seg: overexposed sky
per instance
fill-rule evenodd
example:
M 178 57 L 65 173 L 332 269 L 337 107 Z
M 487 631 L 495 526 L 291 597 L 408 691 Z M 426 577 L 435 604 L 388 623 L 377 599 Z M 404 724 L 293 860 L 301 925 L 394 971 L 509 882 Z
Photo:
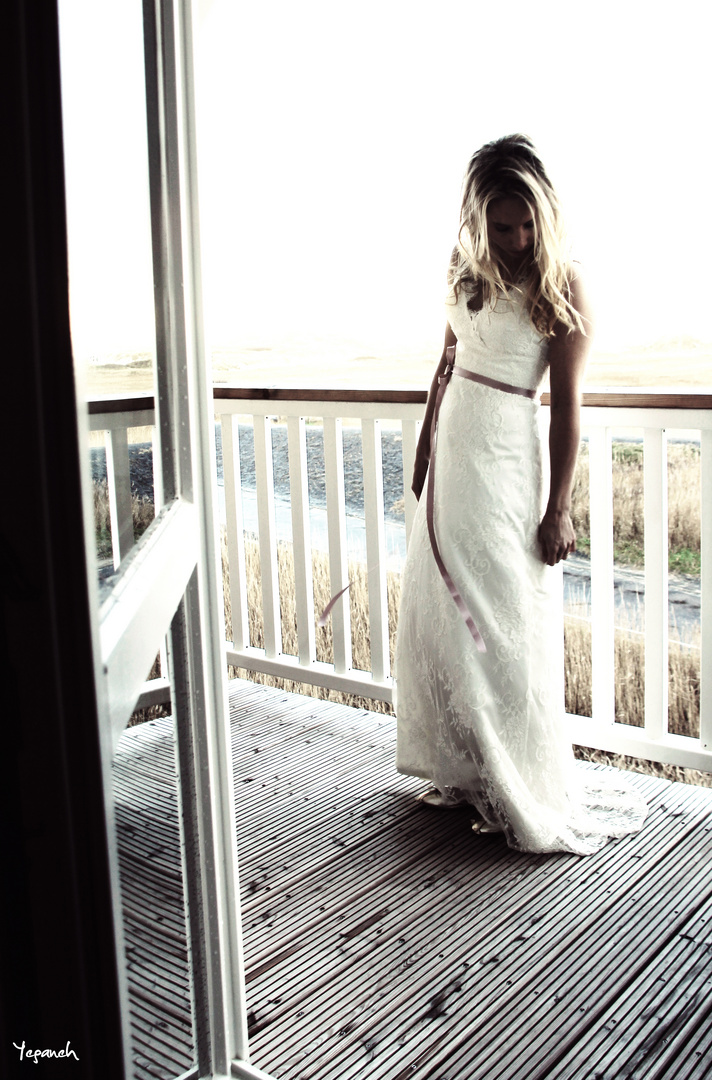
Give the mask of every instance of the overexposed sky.
M 711 228 L 705 193 L 711 163 L 706 115 L 710 99 L 704 6 L 689 0 L 667 7 L 623 0 L 481 3 L 471 0 L 421 6 L 400 0 L 364 0 L 349 7 L 326 0 L 239 3 L 235 0 L 195 0 L 204 301 L 213 345 L 255 343 L 294 333 L 414 345 L 442 340 L 444 268 L 457 230 L 461 178 L 471 152 L 485 141 L 520 130 L 532 136 L 560 193 L 596 301 L 600 347 L 628 346 L 683 335 L 712 340 L 706 299 L 712 289 Z M 74 311 L 90 352 L 150 343 L 151 289 L 138 0 L 61 0 L 62 48 Z

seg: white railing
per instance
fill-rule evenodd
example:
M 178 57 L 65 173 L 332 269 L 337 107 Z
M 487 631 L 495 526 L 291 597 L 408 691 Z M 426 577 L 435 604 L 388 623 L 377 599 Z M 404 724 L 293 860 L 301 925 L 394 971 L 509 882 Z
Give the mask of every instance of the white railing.
M 410 535 L 416 503 L 408 488 L 425 396 L 422 392 L 244 390 L 219 388 L 214 403 L 221 425 L 233 641 L 225 644 L 228 664 L 276 676 L 387 701 L 391 700 L 381 440 L 381 423 L 398 424 L 402 435 L 406 542 Z M 712 394 L 678 395 L 621 391 L 585 395 L 582 422 L 589 441 L 590 474 L 593 718 L 570 716 L 572 740 L 584 746 L 712 771 Z M 668 733 L 667 453 L 665 432 L 671 429 L 701 433 L 702 515 L 700 738 Z M 613 531 L 611 434 L 623 428 L 642 430 L 644 444 L 645 628 L 645 727 L 615 723 Z M 306 442 L 306 420 L 322 424 L 331 594 L 339 592 L 348 583 L 348 554 L 344 484 L 342 421 L 360 423 L 362 440 L 365 526 L 371 657 L 371 671 L 353 669 L 348 593 L 332 609 L 333 664 L 317 661 L 313 592 Z M 288 655 L 282 649 L 271 433 L 275 416 L 287 420 L 290 508 L 293 549 L 298 655 Z M 240 474 L 239 423 L 253 425 L 264 648 L 250 642 L 243 503 Z M 117 431 L 152 421 L 151 412 L 137 410 L 133 401 L 131 414 L 105 411 L 95 402 L 91 427 L 111 431 L 113 474 L 119 538 L 126 534 L 128 450 Z
M 133 517 L 128 433 L 131 428 L 151 427 L 153 432 L 153 449 L 156 451 L 153 396 L 143 393 L 91 401 L 89 405 L 89 426 L 91 431 L 103 432 L 111 526 L 113 566 L 115 571 L 134 546 Z M 167 677 L 167 651 L 164 643 L 160 651 L 161 677 L 146 681 L 135 708 L 144 708 L 170 702 L 170 683 Z M 157 508 L 162 505 L 161 491 L 154 490 L 154 502 Z M 154 486 L 158 474 L 154 471 Z

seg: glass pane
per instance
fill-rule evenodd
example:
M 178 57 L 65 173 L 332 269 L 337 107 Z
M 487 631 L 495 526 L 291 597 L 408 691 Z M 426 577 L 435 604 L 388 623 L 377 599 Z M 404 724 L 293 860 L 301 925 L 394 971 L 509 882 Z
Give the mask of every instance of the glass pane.
M 99 0 L 60 1 L 60 24 L 72 338 L 79 395 L 89 402 L 90 434 L 88 449 L 94 492 L 93 508 L 101 599 L 111 587 L 120 565 L 151 523 L 155 513 L 153 396 L 155 357 L 154 296 L 148 174 L 142 3 L 134 0 L 118 5 Z M 132 716 L 115 749 L 112 773 L 132 1045 L 132 1077 L 164 1080 L 185 1073 L 195 1061 L 182 847 L 176 773 L 174 722 L 169 705 L 153 704 Z M 158 655 L 146 678 L 167 677 L 165 653 Z
M 151 455 L 144 452 L 151 439 L 152 413 L 140 396 L 117 413 L 109 401 L 127 395 L 153 395 L 155 346 L 154 305 L 148 177 L 142 11 L 140 0 L 132 0 L 119 6 L 94 0 L 74 0 L 60 3 L 61 62 L 72 341 L 79 394 L 90 401 L 91 436 L 89 448 L 95 492 L 95 521 L 100 579 L 107 585 L 120 558 L 115 539 L 121 533 L 121 558 L 125 556 L 153 511 L 146 498 L 146 467 L 151 471 Z M 127 441 L 128 429 L 140 424 L 144 413 L 143 430 Z

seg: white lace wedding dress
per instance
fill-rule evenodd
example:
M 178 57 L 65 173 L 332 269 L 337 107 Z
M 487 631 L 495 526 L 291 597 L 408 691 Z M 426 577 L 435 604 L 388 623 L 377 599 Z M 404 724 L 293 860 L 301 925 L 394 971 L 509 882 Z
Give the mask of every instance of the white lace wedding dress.
M 593 853 L 611 838 L 639 830 L 648 809 L 638 792 L 606 774 L 576 766 L 565 728 L 563 684 L 563 609 L 561 568 L 542 563 L 536 533 L 543 509 L 545 483 L 538 402 L 453 375 L 440 410 L 435 473 L 434 526 L 442 558 L 485 641 L 487 652 L 479 652 L 435 564 L 427 531 L 425 489 L 420 499 L 404 571 L 396 656 L 397 767 L 400 772 L 428 779 L 439 789 L 468 799 L 488 824 L 501 828 L 510 846 L 522 851 Z M 472 313 L 462 291 L 456 306 L 450 297 L 446 315 L 458 340 L 455 364 L 501 382 L 528 389 L 539 388 L 547 369 L 547 343 L 532 326 L 517 292 L 497 302 L 493 309 Z

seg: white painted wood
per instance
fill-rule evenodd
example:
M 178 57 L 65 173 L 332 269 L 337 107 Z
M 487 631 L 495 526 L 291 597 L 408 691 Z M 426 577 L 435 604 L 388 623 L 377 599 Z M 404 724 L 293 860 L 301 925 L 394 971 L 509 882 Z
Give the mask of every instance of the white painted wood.
M 220 417 L 223 460 L 223 474 L 229 571 L 229 584 L 233 641 L 235 648 L 242 648 L 249 645 L 249 623 L 241 481 L 239 435 L 239 417 L 223 413 Z
M 154 507 L 156 515 L 165 503 L 163 487 L 162 471 L 160 467 L 160 447 L 157 435 L 157 430 L 154 424 L 152 431 L 151 441 L 152 447 L 152 465 L 154 492 Z
M 406 544 L 406 549 L 409 544 L 415 515 L 417 509 L 418 501 L 411 489 L 412 476 L 418 439 L 422 423 L 405 418 L 402 422 L 402 451 Z
M 387 419 L 400 420 L 407 419 L 422 421 L 424 405 L 415 403 L 397 403 L 320 401 L 252 399 L 220 399 L 219 411 L 268 416 L 278 412 L 280 416 L 300 415 L 350 419 Z M 635 408 L 587 406 L 581 409 L 583 427 L 639 428 L 650 427 L 671 428 L 673 417 L 675 430 L 712 430 L 712 410 L 690 409 Z M 145 419 L 134 420 L 132 427 L 148 423 Z
M 700 704 L 700 736 L 703 748 L 712 751 L 712 430 L 701 432 L 701 641 Z
M 265 647 L 268 656 L 273 658 L 281 653 L 281 632 L 274 501 L 273 465 L 270 417 L 256 417 L 254 419 L 254 436 L 256 483 L 259 496 L 257 500 L 262 601 L 264 625 Z
M 658 428 L 645 428 L 644 433 L 644 541 L 645 563 L 645 730 L 648 737 L 656 741 L 668 731 L 668 512 L 667 487 L 667 452 L 665 432 Z
M 593 717 L 599 724 L 612 724 L 615 720 L 614 615 L 612 472 L 611 431 L 608 427 L 589 429 L 590 516 L 591 520 L 591 607 L 592 689 Z
M 128 441 L 128 432 L 126 427 L 118 427 L 105 431 L 105 446 L 108 495 L 109 499 L 112 535 L 112 547 L 114 567 L 117 570 L 121 562 L 129 553 L 134 545 L 132 506 L 129 466 Z
M 277 677 L 304 682 L 330 689 L 385 701 L 392 702 L 393 694 L 392 679 L 381 682 L 376 681 L 370 672 L 353 669 L 345 673 L 336 673 L 332 664 L 315 661 L 307 671 L 299 663 L 298 658 L 285 654 L 274 660 L 267 658 L 263 650 L 251 647 L 240 651 L 231 650 L 228 646 L 226 654 L 226 662 L 232 665 L 266 673 Z
M 161 678 L 168 678 L 168 663 L 167 640 L 164 636 L 159 650 L 160 670 L 160 674 Z
M 244 1061 L 237 1060 L 232 1062 L 230 1075 L 237 1080 L 275 1080 L 272 1076 Z
M 134 709 L 146 709 L 156 705 L 168 704 L 171 700 L 171 684 L 169 679 L 162 677 L 146 681 L 143 685 L 135 704 Z
M 708 646 L 712 617 L 710 555 L 712 501 L 706 493 L 712 490 L 711 468 L 712 454 L 709 449 L 712 427 L 709 414 L 695 411 L 693 415 L 676 410 L 587 409 L 583 412 L 591 439 L 594 624 L 593 629 L 594 655 L 600 678 L 596 678 L 594 688 L 596 715 L 606 717 L 604 725 L 609 726 L 613 716 L 613 585 L 612 534 L 606 512 L 601 513 L 600 506 L 610 506 L 609 491 L 610 473 L 605 466 L 610 453 L 610 435 L 602 421 L 611 420 L 618 426 L 634 426 L 634 421 L 646 420 L 649 426 L 654 413 L 660 413 L 667 426 L 701 430 L 703 447 L 702 512 L 703 545 L 702 624 L 703 639 L 701 685 L 701 729 L 707 746 L 712 746 L 710 708 L 712 654 Z M 335 418 L 327 418 L 325 426 L 325 446 L 328 498 L 330 487 L 329 525 L 333 567 L 343 562 L 342 575 L 335 575 L 340 587 L 346 584 L 346 555 L 345 516 L 343 494 L 342 453 L 329 449 L 329 443 L 341 446 L 341 426 Z M 295 675 L 293 666 L 279 658 L 269 662 L 271 673 L 309 681 L 334 688 L 389 699 L 389 679 L 380 684 L 367 673 L 351 672 L 350 648 L 347 661 L 343 660 L 340 674 L 328 665 L 303 664 L 301 673 Z M 616 726 L 616 732 L 593 739 L 587 745 L 602 744 L 614 752 L 635 752 L 656 760 L 665 760 L 671 746 L 666 736 L 655 751 L 658 742 L 637 732 L 622 741 Z M 400 417 L 403 427 L 404 463 L 414 452 L 418 419 L 423 410 L 420 406 L 377 406 L 376 410 Z M 348 410 L 338 403 L 327 403 L 279 402 L 280 413 L 294 417 L 337 409 L 357 415 L 367 411 L 358 403 L 348 403 Z M 237 416 L 236 405 L 242 413 L 265 415 L 274 410 L 274 403 L 240 401 L 223 403 Z M 233 662 L 264 671 L 266 665 L 259 660 L 260 650 L 250 649 L 245 641 L 246 650 Z M 692 741 L 684 762 L 692 767 L 707 768 L 703 743 L 695 750 Z M 103 414 L 111 418 L 114 429 L 126 428 L 128 418 L 119 414 Z M 660 625 L 664 633 L 667 625 L 659 602 Z M 139 419 L 131 416 L 131 423 L 146 422 L 146 414 L 139 414 Z M 661 684 L 664 665 L 657 668 L 658 689 Z M 662 714 L 658 695 L 657 716 L 659 730 Z M 648 507 L 660 526 L 663 518 Z M 341 601 L 336 606 L 345 609 L 348 620 L 347 602 Z M 681 751 L 675 750 L 676 763 L 681 763 Z M 335 529 L 332 506 L 337 505 Z M 338 643 L 338 610 L 335 626 Z M 332 579 L 332 593 L 339 590 Z M 706 426 L 700 426 L 700 417 L 704 418 Z M 611 559 L 602 557 L 607 549 Z M 665 539 L 658 532 L 658 543 Z M 658 594 L 662 587 L 658 575 Z M 328 481 L 330 468 L 333 482 Z
M 198 551 L 198 522 L 195 506 L 183 500 L 177 500 L 165 507 L 126 561 L 121 574 L 100 611 L 101 657 L 110 700 L 110 720 L 115 744 L 127 722 L 155 658 L 157 649 L 184 592 L 196 562 Z
M 127 429 L 155 425 L 155 410 L 130 410 L 123 412 L 115 412 L 95 413 L 88 416 L 89 431 L 107 431 L 117 429 Z
M 316 658 L 313 582 L 309 509 L 308 480 L 305 421 L 303 417 L 290 417 L 288 421 L 288 444 L 290 479 L 290 490 L 297 621 L 298 649 L 300 664 L 308 667 Z
M 273 416 L 277 414 L 281 417 L 300 416 L 361 420 L 365 418 L 398 421 L 402 419 L 422 420 L 424 410 L 423 405 L 415 403 L 391 404 L 374 402 L 294 400 L 244 399 L 219 399 L 219 412 L 230 412 L 260 416 Z
M 348 584 L 348 558 L 345 507 L 342 425 L 340 418 L 326 417 L 323 426 L 330 578 L 331 596 L 338 594 Z M 352 654 L 349 597 L 347 592 L 334 605 L 331 613 L 335 672 L 342 674 L 350 671 L 352 666 Z
M 699 739 L 666 733 L 659 739 L 651 739 L 643 729 L 619 723 L 612 725 L 600 725 L 590 718 L 567 714 L 567 731 L 573 743 L 615 754 L 623 754 L 668 764 L 708 771 L 712 771 L 712 751 L 703 747 Z
M 382 447 L 380 421 L 365 418 L 362 422 L 362 443 L 364 486 L 364 503 L 367 555 L 371 665 L 374 681 L 382 682 L 389 676 L 390 670 L 385 531 L 383 500 Z
M 206 360 L 203 331 L 198 176 L 192 37 L 191 0 L 175 0 L 175 58 L 171 56 L 169 11 L 164 11 L 164 40 L 163 72 L 171 79 L 171 59 L 175 59 L 176 81 L 177 140 L 173 151 L 182 154 L 181 168 L 175 169 L 182 198 L 179 226 L 185 241 L 181 279 L 173 282 L 173 307 L 185 312 L 186 377 L 184 395 L 179 394 L 172 425 L 178 440 L 177 457 L 182 495 L 195 498 L 199 528 L 199 558 L 182 603 L 186 632 L 187 662 L 181 664 L 183 687 L 190 689 L 182 708 L 179 701 L 180 681 L 175 685 L 184 861 L 196 1044 L 196 1062 L 202 1075 L 227 1073 L 233 1058 L 248 1059 L 247 1022 L 233 793 L 232 760 L 226 671 L 224 663 L 224 623 L 217 501 L 214 410 L 210 367 Z M 175 617 L 173 643 L 175 652 L 179 618 Z

